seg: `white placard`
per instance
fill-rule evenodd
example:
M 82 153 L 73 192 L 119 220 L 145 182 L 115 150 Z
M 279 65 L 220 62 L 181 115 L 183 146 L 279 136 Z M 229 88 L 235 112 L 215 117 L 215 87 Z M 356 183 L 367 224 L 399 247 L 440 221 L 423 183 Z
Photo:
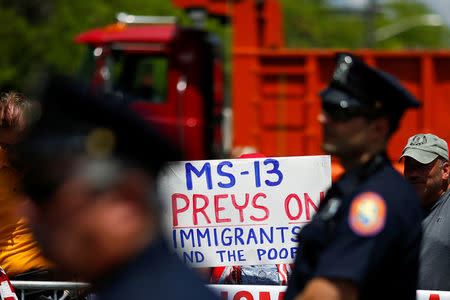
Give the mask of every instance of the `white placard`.
M 223 300 L 282 300 L 286 290 L 286 286 L 255 285 L 227 285 L 208 285 L 208 287 L 216 293 Z M 439 291 L 421 290 L 417 290 L 417 300 L 450 300 L 450 291 Z M 389 293 L 394 291 L 386 291 L 386 297 L 389 298 Z
M 296 236 L 303 226 L 311 220 L 331 183 L 331 163 L 329 155 L 315 156 L 245 159 L 173 162 L 164 171 L 159 181 L 163 211 L 164 229 L 170 244 L 179 254 L 183 261 L 197 267 L 205 267 L 229 265 L 250 265 L 284 263 L 291 263 L 296 254 Z

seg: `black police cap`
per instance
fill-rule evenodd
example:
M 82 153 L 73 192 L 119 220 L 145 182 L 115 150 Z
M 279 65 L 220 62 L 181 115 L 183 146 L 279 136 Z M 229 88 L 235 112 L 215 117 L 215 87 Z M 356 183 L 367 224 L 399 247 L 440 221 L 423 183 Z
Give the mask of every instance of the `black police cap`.
M 41 98 L 41 111 L 39 119 L 32 127 L 26 139 L 17 146 L 19 163 L 25 172 L 25 180 L 35 190 L 40 189 L 58 179 L 63 178 L 72 161 L 82 157 L 90 157 L 94 159 L 105 159 L 112 158 L 130 162 L 146 171 L 155 177 L 166 162 L 180 160 L 182 156 L 171 143 L 149 124 L 132 111 L 113 96 L 101 94 L 94 95 L 84 86 L 77 84 L 66 78 L 52 78 L 48 84 Z
M 328 87 L 320 93 L 323 102 L 327 104 L 338 106 L 344 109 L 358 109 L 380 115 L 384 115 L 392 118 L 398 121 L 403 113 L 408 108 L 414 108 L 420 105 L 416 98 L 405 88 L 401 84 L 395 77 L 387 73 L 369 66 L 357 57 L 348 53 L 336 53 L 336 66 L 331 80 Z

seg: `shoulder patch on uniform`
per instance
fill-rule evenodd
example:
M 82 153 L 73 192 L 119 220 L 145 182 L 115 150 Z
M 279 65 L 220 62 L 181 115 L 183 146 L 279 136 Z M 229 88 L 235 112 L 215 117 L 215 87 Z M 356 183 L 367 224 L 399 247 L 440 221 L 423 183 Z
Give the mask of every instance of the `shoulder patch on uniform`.
M 348 223 L 353 232 L 361 236 L 373 236 L 379 233 L 384 228 L 386 220 L 386 205 L 384 200 L 378 193 L 372 192 L 364 192 L 357 195 L 352 201 L 348 217 Z

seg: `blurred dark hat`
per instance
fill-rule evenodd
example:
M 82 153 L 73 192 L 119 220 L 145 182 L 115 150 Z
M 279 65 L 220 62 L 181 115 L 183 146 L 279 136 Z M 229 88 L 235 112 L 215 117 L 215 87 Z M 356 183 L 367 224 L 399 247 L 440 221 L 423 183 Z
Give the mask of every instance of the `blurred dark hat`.
M 387 73 L 369 66 L 357 57 L 351 54 L 345 53 L 337 53 L 336 58 L 336 66 L 331 80 L 328 87 L 320 93 L 323 104 L 345 110 L 358 112 L 362 115 L 371 116 L 386 116 L 398 122 L 406 108 L 414 108 L 420 105 L 416 98 L 405 88 L 401 84 L 395 77 Z
M 82 157 L 99 160 L 116 159 L 129 162 L 146 171 L 155 177 L 166 162 L 178 160 L 182 157 L 171 144 L 150 125 L 112 95 L 99 94 L 95 95 L 91 94 L 87 88 L 66 78 L 57 77 L 49 80 L 40 99 L 41 108 L 40 116 L 31 129 L 26 139 L 17 146 L 19 163 L 24 170 L 25 176 L 24 182 L 35 188 L 39 188 L 59 180 L 70 171 L 72 161 Z

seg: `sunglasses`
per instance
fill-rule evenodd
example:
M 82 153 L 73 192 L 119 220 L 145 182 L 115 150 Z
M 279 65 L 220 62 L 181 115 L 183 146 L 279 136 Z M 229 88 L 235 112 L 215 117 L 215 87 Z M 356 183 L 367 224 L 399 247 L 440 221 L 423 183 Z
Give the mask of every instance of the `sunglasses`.
M 322 110 L 326 113 L 328 117 L 335 121 L 344 122 L 352 119 L 358 117 L 363 117 L 370 120 L 375 118 L 379 116 L 379 112 L 374 109 L 369 108 L 360 106 L 356 107 L 342 107 L 341 105 L 327 102 L 322 102 Z

